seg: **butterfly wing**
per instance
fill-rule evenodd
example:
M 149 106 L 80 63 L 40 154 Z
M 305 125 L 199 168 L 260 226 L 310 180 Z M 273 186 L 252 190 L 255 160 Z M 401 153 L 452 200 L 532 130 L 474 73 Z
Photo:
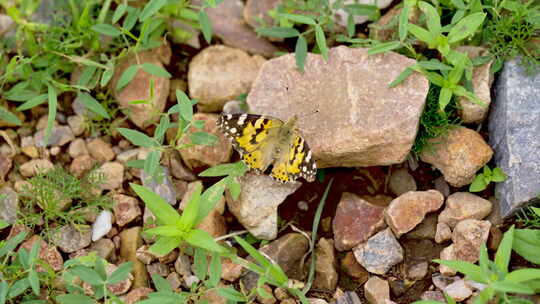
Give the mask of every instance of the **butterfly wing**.
M 270 175 L 277 180 L 283 182 L 288 182 L 295 181 L 298 177 L 302 177 L 310 182 L 314 181 L 316 174 L 316 164 L 312 156 L 312 153 L 307 144 L 300 134 L 296 131 L 294 131 L 284 147 L 280 149 L 281 153 L 275 162 Z
M 233 146 L 241 155 L 242 160 L 251 168 L 258 172 L 264 172 L 273 161 L 273 154 L 280 128 L 283 126 L 283 122 L 279 119 L 253 114 L 222 114 L 218 122 L 221 131 L 231 139 Z

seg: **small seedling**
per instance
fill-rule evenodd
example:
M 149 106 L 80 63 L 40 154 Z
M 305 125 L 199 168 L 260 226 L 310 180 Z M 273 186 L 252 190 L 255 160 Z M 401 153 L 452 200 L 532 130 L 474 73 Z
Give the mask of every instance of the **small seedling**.
M 491 182 L 501 182 L 505 181 L 507 177 L 501 169 L 497 167 L 492 170 L 486 165 L 483 169 L 482 173 L 477 174 L 473 181 L 470 185 L 469 190 L 471 192 L 479 192 L 485 190 Z

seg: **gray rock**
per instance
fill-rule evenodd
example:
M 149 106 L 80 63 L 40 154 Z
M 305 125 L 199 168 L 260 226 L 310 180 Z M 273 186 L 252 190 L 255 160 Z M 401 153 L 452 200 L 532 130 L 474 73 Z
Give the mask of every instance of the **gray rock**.
M 0 191 L 0 220 L 4 220 L 10 224 L 14 224 L 18 217 L 19 203 L 18 194 L 10 187 L 3 187 Z
M 53 234 L 53 241 L 62 251 L 67 253 L 71 253 L 86 247 L 90 245 L 92 233 L 89 225 L 79 225 L 76 227 L 72 225 L 67 225 L 60 228 Z
M 62 146 L 75 139 L 74 134 L 72 130 L 69 126 L 55 126 L 52 130 L 48 139 L 47 145 L 45 142 L 45 130 L 39 130 L 34 136 L 35 145 L 38 147 L 53 146 Z
M 346 291 L 343 295 L 337 298 L 336 303 L 337 304 L 362 304 L 362 303 L 359 297 L 356 292 L 352 291 Z
M 257 238 L 269 240 L 276 238 L 278 230 L 277 219 L 277 208 L 288 196 L 294 192 L 301 186 L 301 182 L 296 182 L 283 184 L 266 175 L 258 175 L 249 173 L 238 179 L 242 190 L 237 200 L 233 200 L 231 196 L 227 194 L 226 198 L 228 208 L 231 212 L 246 229 Z
M 399 263 L 403 260 L 403 249 L 397 241 L 390 228 L 388 228 L 372 236 L 367 242 L 360 244 L 356 247 L 353 250 L 356 260 L 371 273 L 380 274 L 384 274 L 393 266 Z
M 492 109 L 489 118 L 489 141 L 495 152 L 495 164 L 503 170 L 508 177 L 505 182 L 497 183 L 495 189 L 496 195 L 500 201 L 501 215 L 506 217 L 512 214 L 522 205 L 536 198 L 540 190 L 540 155 L 536 149 L 540 144 L 540 123 L 538 119 L 540 115 L 540 74 L 533 76 L 527 76 L 516 59 L 506 63 L 496 85 L 496 95 L 491 105 Z

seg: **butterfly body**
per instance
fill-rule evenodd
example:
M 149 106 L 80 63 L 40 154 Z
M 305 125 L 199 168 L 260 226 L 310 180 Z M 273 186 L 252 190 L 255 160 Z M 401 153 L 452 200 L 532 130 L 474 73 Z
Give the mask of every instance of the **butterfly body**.
M 298 118 L 294 117 L 285 123 L 279 119 L 267 116 L 251 114 L 223 114 L 218 122 L 223 133 L 227 135 L 231 140 L 234 148 L 240 153 L 242 161 L 257 173 L 263 173 L 272 165 L 270 176 L 282 182 L 291 182 L 302 176 L 309 181 L 313 181 L 316 173 L 316 165 L 311 151 L 295 125 Z

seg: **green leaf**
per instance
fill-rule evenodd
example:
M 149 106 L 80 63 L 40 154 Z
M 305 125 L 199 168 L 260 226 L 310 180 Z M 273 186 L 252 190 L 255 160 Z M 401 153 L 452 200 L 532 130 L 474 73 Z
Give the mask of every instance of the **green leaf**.
M 540 230 L 536 229 L 515 229 L 514 233 L 513 248 L 517 253 L 528 261 L 536 264 L 540 265 L 540 255 L 538 254 L 540 251 Z
M 99 274 L 94 270 L 90 268 L 83 266 L 76 266 L 69 270 L 72 274 L 77 276 L 82 280 L 90 284 L 91 285 L 100 285 L 104 283 L 105 283 Z
M 104 35 L 109 36 L 115 37 L 121 35 L 122 32 L 115 27 L 111 25 L 107 24 L 96 24 L 91 27 L 92 30 L 96 32 Z
M 6 222 L 8 221 L 2 220 L 0 218 L 0 230 L 5 228 L 11 225 L 9 224 L 11 223 Z
M 167 255 L 169 253 L 174 249 L 178 247 L 182 242 L 183 238 L 179 236 L 177 237 L 158 237 L 156 241 L 149 249 L 150 252 L 156 255 L 161 256 Z
M 401 42 L 397 41 L 392 41 L 390 42 L 378 43 L 372 47 L 368 50 L 368 55 L 373 55 L 375 54 L 387 52 L 398 48 L 401 46 Z
M 132 65 L 126 69 L 122 74 L 120 78 L 117 83 L 116 88 L 117 91 L 121 91 L 126 85 L 128 85 L 135 76 L 138 71 L 140 67 L 139 65 Z
M 399 16 L 398 33 L 399 31 L 399 39 L 402 43 L 404 41 L 407 35 L 408 30 L 408 26 L 409 10 L 410 10 L 409 6 L 404 6 Z
M 14 298 L 20 295 L 30 287 L 29 282 L 27 278 L 24 278 L 17 281 L 10 287 L 9 292 L 7 298 L 10 299 Z
M 474 264 L 468 262 L 458 261 L 452 261 L 435 259 L 434 262 L 444 265 L 464 274 L 470 279 L 481 283 L 485 283 L 486 278 L 487 279 L 481 271 L 480 267 Z
M 206 190 L 202 195 L 200 199 L 200 205 L 198 209 L 197 217 L 193 225 L 195 226 L 199 224 L 211 211 L 223 197 L 223 195 L 225 188 L 225 183 L 220 181 L 221 182 L 216 183 Z
M 441 28 L 440 17 L 437 11 L 433 6 L 426 2 L 422 1 L 421 0 L 418 4 L 419 7 L 425 15 L 427 20 L 426 21 L 428 29 L 431 34 L 432 35 L 437 36 L 441 33 Z
M 57 93 L 55 89 L 52 85 L 48 85 L 48 110 L 47 125 L 43 142 L 44 142 L 44 146 L 47 146 L 49 138 L 51 134 L 54 122 L 56 117 L 57 107 Z
M 171 286 L 169 282 L 164 278 L 157 274 L 152 274 L 151 277 L 155 287 L 157 291 L 173 292 L 171 291 L 173 291 Z
M 446 107 L 450 102 L 453 94 L 452 95 L 452 91 L 448 88 L 444 87 L 442 87 L 440 91 L 439 100 L 439 110 L 443 113 Z
M 303 72 L 304 68 L 305 60 L 307 56 L 307 44 L 306 39 L 302 36 L 304 35 L 299 35 L 301 36 L 298 36 L 295 48 L 295 53 L 296 65 L 301 72 Z
M 517 283 L 524 282 L 532 280 L 540 279 L 540 269 L 526 268 L 528 269 L 519 269 L 511 272 L 506 275 L 505 280 L 506 281 Z
M 133 268 L 133 262 L 125 262 L 120 265 L 107 279 L 107 283 L 110 284 L 115 284 L 120 282 L 127 278 L 129 274 Z
M 28 280 L 33 292 L 36 296 L 39 296 L 40 294 L 40 283 L 37 272 L 36 273 L 35 269 L 31 268 L 29 271 L 28 276 Z
M 233 177 L 227 177 L 227 186 L 231 196 L 233 200 L 237 200 L 241 192 L 241 187 L 239 182 Z
M 207 43 L 211 44 L 212 34 L 212 26 L 209 18 L 207 14 L 204 10 L 200 10 L 198 16 L 198 20 L 204 37 Z
M 158 168 L 161 155 L 159 151 L 157 150 L 152 150 L 148 155 L 145 160 L 145 161 L 143 169 L 149 176 L 153 176 L 156 172 L 157 168 Z
M 138 19 L 142 22 L 149 18 L 159 11 L 161 8 L 167 4 L 167 0 L 151 0 L 146 4 L 141 13 Z
M 159 124 L 154 132 L 154 136 L 155 140 L 161 143 L 163 143 L 163 139 L 167 130 L 168 130 L 171 125 L 170 122 L 169 116 L 165 115 L 163 115 L 160 120 Z
M 108 84 L 114 73 L 114 68 L 110 68 L 105 70 L 104 70 L 101 77 L 100 84 L 101 87 L 105 87 Z
M 172 206 L 168 204 L 165 200 L 155 193 L 149 189 L 140 185 L 131 183 L 130 184 L 131 187 L 144 202 L 146 205 L 154 215 L 159 220 L 164 224 L 171 225 L 176 225 L 179 220 L 180 220 L 180 216 Z
M 418 60 L 417 65 L 425 69 L 430 70 L 438 70 L 445 71 L 450 70 L 453 68 L 435 59 L 431 59 L 430 61 L 419 61 Z
M 409 32 L 415 36 L 418 39 L 426 43 L 431 46 L 432 45 L 436 45 L 437 42 L 433 39 L 431 33 L 426 30 L 412 23 L 408 25 Z
M 230 163 L 217 165 L 209 168 L 199 174 L 199 176 L 204 177 L 211 177 L 231 175 L 236 176 L 240 176 L 244 174 L 248 168 L 243 162 L 239 161 L 235 163 Z
M 514 230 L 514 226 L 511 226 L 504 234 L 501 243 L 500 243 L 496 253 L 494 262 L 497 267 L 501 273 L 507 273 L 510 260 L 513 243 Z
M 195 225 L 195 221 L 197 217 L 199 209 L 200 197 L 201 199 L 202 185 L 199 183 L 197 183 L 190 196 L 187 205 L 185 206 L 177 226 L 182 230 L 187 231 Z
M 14 125 L 16 125 L 18 126 L 22 124 L 22 121 L 15 115 L 2 106 L 0 106 L 0 120 L 2 120 Z
M 160 226 L 152 228 L 146 229 L 145 232 L 151 235 L 156 235 L 168 237 L 181 237 L 186 233 L 177 226 L 175 225 L 162 225 L 164 226 Z
M 135 130 L 133 130 L 126 128 L 117 128 L 116 130 L 121 134 L 133 144 L 136 146 L 143 147 L 151 148 L 152 147 L 157 147 L 160 145 L 154 139 L 143 133 Z
M 217 288 L 217 293 L 224 298 L 232 301 L 239 302 L 247 302 L 248 298 L 238 291 L 231 287 L 219 287 L 221 288 Z
M 467 16 L 460 20 L 450 31 L 448 35 L 448 42 L 452 44 L 464 39 L 465 38 L 474 34 L 477 29 L 483 22 L 487 14 L 479 12 Z
M 3 243 L 0 247 L 0 257 L 3 257 L 7 255 L 12 253 L 17 246 L 25 239 L 28 233 L 26 232 L 20 232 L 19 234 Z
M 120 19 L 126 12 L 128 6 L 124 4 L 120 4 L 116 9 L 113 15 L 112 20 L 112 24 L 113 24 L 117 23 Z
M 224 253 L 228 250 L 216 243 L 210 234 L 205 231 L 197 229 L 193 229 L 187 233 L 185 239 L 190 245 L 202 248 L 212 252 Z
M 199 248 L 195 248 L 194 261 L 194 272 L 198 279 L 199 278 L 202 282 L 206 279 L 208 268 L 207 252 L 203 249 Z
M 279 38 L 287 38 L 296 37 L 300 35 L 300 32 L 293 28 L 287 27 L 272 27 L 268 28 L 257 28 L 256 31 L 259 34 L 265 36 Z
M 536 215 L 540 217 L 540 208 L 530 207 L 530 208 Z
M 88 296 L 80 294 L 63 294 L 65 295 L 60 295 L 55 298 L 56 300 L 57 301 L 63 304 L 94 304 L 97 302 Z
M 180 90 L 176 90 L 176 97 L 180 110 L 180 114 L 183 119 L 187 122 L 191 122 L 193 118 L 193 106 L 189 98 L 184 92 Z
M 485 190 L 487 186 L 487 184 L 482 174 L 477 174 L 474 179 L 472 183 L 470 184 L 469 189 L 470 192 L 479 192 Z
M 311 25 L 316 25 L 316 21 L 310 16 L 306 15 L 293 14 L 283 13 L 279 13 L 278 16 L 281 17 L 282 17 L 295 22 L 298 23 L 306 24 Z
M 531 288 L 525 285 L 517 283 L 505 281 L 499 281 L 491 284 L 489 285 L 493 288 L 498 291 L 503 292 L 513 293 L 530 294 L 534 294 L 534 290 Z
M 84 104 L 85 107 L 95 113 L 104 118 L 110 119 L 110 117 L 106 109 L 96 100 L 90 95 L 86 93 L 80 93 L 79 96 L 80 101 Z
M 392 81 L 389 85 L 390 88 L 394 87 L 398 85 L 402 82 L 415 71 L 409 67 L 407 67 L 400 73 L 396 79 Z
M 208 285 L 211 287 L 217 287 L 219 282 L 221 278 L 222 268 L 220 256 L 218 254 L 214 253 L 210 262 L 209 276 Z
M 130 31 L 134 26 L 135 25 L 140 14 L 140 9 L 136 8 L 128 7 L 127 12 L 128 10 L 128 13 L 122 24 L 123 27 L 126 31 Z
M 17 108 L 18 111 L 24 111 L 30 109 L 39 105 L 43 103 L 47 100 L 48 95 L 46 94 L 42 94 L 37 96 L 36 96 L 25 102 L 19 106 Z
M 215 135 L 205 132 L 192 132 L 189 136 L 190 139 L 193 144 L 198 145 L 205 145 L 209 146 L 214 145 L 214 143 L 218 141 L 218 137 Z
M 507 177 L 501 168 L 497 167 L 493 169 L 492 177 L 492 181 L 495 182 L 501 182 L 505 181 Z
M 288 280 L 287 276 L 279 266 L 274 264 L 270 262 L 258 251 L 254 247 L 238 236 L 234 236 L 234 238 L 239 245 L 253 258 L 271 275 L 273 279 L 277 281 L 279 285 L 285 284 Z
M 0 304 L 5 304 L 6 300 L 7 300 L 7 296 L 9 289 L 8 283 L 7 282 L 2 280 L 1 282 L 0 280 Z
M 328 60 L 328 49 L 326 41 L 326 38 L 321 26 L 316 24 L 315 29 L 315 33 L 316 43 L 322 55 L 325 60 Z
M 172 77 L 172 75 L 165 69 L 164 68 L 154 64 L 150 63 L 144 63 L 140 66 L 144 71 L 150 74 L 160 77 L 166 78 L 168 79 Z

